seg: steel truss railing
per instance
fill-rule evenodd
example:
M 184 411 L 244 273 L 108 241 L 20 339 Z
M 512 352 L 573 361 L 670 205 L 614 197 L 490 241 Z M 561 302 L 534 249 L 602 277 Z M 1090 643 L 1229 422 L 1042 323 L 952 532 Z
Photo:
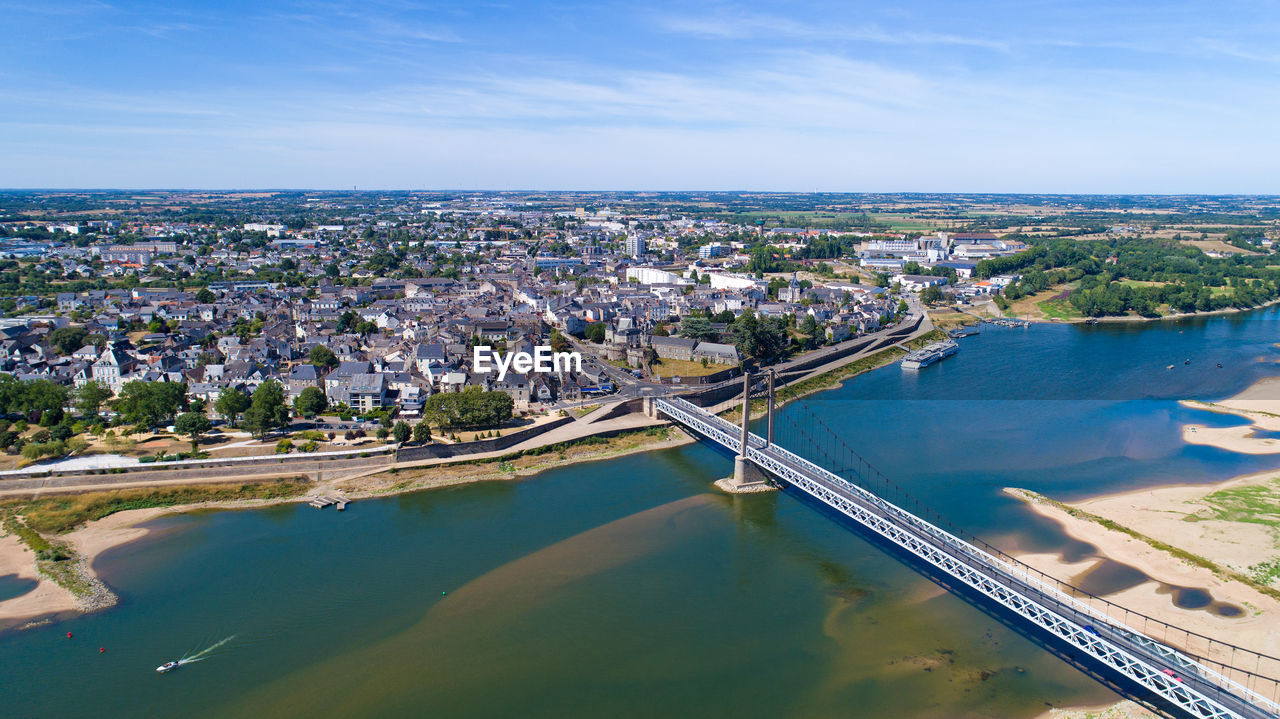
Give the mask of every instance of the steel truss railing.
M 1280 715 L 1280 705 L 1225 677 L 1184 654 L 1151 639 L 1053 587 L 1018 566 L 999 559 L 853 483 L 757 435 L 749 433 L 746 457 L 758 466 L 841 513 L 1115 671 L 1198 718 L 1248 718 Z M 742 454 L 740 428 L 680 398 L 655 398 L 655 409 L 736 453 Z

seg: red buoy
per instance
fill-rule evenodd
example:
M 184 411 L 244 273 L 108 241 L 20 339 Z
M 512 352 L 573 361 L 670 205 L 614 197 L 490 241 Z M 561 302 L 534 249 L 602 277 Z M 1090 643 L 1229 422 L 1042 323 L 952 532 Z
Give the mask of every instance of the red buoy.
M 67 632 L 67 638 L 69 639 L 73 637 L 72 632 Z
M 104 647 L 100 647 L 99 650 L 100 653 L 105 653 L 105 649 Z

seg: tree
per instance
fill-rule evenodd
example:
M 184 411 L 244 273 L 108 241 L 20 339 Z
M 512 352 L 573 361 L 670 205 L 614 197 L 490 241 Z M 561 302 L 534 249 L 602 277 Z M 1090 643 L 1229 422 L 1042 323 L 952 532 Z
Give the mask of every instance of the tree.
M 334 353 L 327 347 L 323 345 L 316 345 L 311 350 L 309 354 L 309 363 L 320 368 L 333 368 L 339 366 L 339 361 Z
M 216 302 L 217 297 L 211 290 L 206 287 L 200 289 L 195 296 L 196 301 L 202 304 L 212 304 Z
M 944 299 L 943 293 L 937 285 L 931 285 L 922 291 L 920 297 L 921 301 L 931 306 L 940 302 Z
M 295 409 L 303 416 L 309 418 L 319 414 L 327 408 L 328 404 L 327 397 L 323 391 L 316 387 L 310 386 L 304 388 L 294 402 Z
M 119 397 L 115 402 L 115 408 L 122 416 L 126 422 L 145 427 L 153 427 L 176 415 L 185 403 L 187 387 L 185 383 L 130 381 L 123 386 Z
M 767 363 L 772 362 L 779 358 L 790 343 L 787 334 L 783 319 L 770 317 L 758 318 L 749 308 L 733 323 L 732 330 L 735 345 L 743 355 L 759 359 Z
M 215 410 L 234 424 L 241 414 L 249 409 L 251 401 L 249 396 L 237 388 L 229 387 L 220 393 L 214 405 Z
M 97 417 L 103 404 L 112 398 L 114 393 L 107 384 L 91 379 L 75 392 L 75 408 L 84 417 Z
M 462 392 L 434 394 L 428 398 L 424 406 L 424 418 L 431 423 L 443 428 L 470 428 L 496 426 L 510 419 L 513 411 L 514 401 L 508 394 L 498 391 L 485 391 L 478 387 L 472 387 Z
M 212 424 L 206 415 L 201 412 L 187 412 L 178 416 L 174 423 L 175 430 L 178 434 L 190 436 L 192 455 L 197 452 L 199 436 L 212 428 Z
M 361 319 L 358 313 L 352 310 L 348 310 L 340 316 L 335 329 L 337 334 L 344 334 L 355 331 L 355 327 L 360 323 Z
M 429 423 L 425 421 L 419 421 L 413 428 L 412 437 L 414 442 L 420 444 L 425 444 L 431 441 L 431 435 Z
M 596 322 L 587 326 L 584 333 L 585 338 L 597 344 L 604 342 L 606 333 L 606 325 L 602 322 Z
M 806 314 L 800 324 L 799 331 L 807 336 L 811 339 L 817 336 L 818 330 L 818 325 L 816 319 L 813 314 Z
M 285 425 L 289 419 L 289 414 L 281 385 L 273 380 L 266 380 L 253 393 L 249 408 L 245 411 L 243 424 L 254 436 L 261 438 L 271 431 Z
M 63 327 L 54 330 L 49 334 L 48 339 L 50 346 L 62 355 L 69 355 L 84 346 L 88 332 L 82 327 Z
M 408 442 L 412 435 L 412 431 L 409 425 L 403 421 L 398 421 L 394 426 L 392 432 L 395 442 L 399 444 L 403 444 Z
M 550 334 L 550 347 L 555 352 L 566 352 L 572 349 L 571 345 L 567 339 L 557 330 L 553 329 Z
M 49 380 L 42 379 L 27 381 L 20 380 L 8 373 L 0 373 L 0 412 L 26 415 L 32 421 L 38 420 L 44 413 L 62 409 L 67 403 L 68 395 L 67 388 Z
M 699 340 L 713 340 L 717 338 L 717 333 L 709 320 L 703 317 L 687 317 L 681 320 L 679 335 L 685 338 Z

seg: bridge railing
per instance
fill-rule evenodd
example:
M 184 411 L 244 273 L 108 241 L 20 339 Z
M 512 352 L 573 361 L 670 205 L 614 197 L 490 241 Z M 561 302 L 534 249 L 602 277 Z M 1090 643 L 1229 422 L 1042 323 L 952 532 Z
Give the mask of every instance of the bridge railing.
M 805 439 L 810 449 L 825 456 L 835 467 L 830 471 L 854 473 L 864 483 L 878 482 L 910 503 L 917 513 L 927 515 L 936 523 L 945 526 L 953 538 L 979 548 L 986 554 L 999 559 L 1003 565 L 1041 586 L 1071 598 L 1079 606 L 1087 607 L 1090 613 L 1192 658 L 1199 664 L 1213 666 L 1218 674 L 1260 696 L 1273 705 L 1280 700 L 1280 658 L 1218 640 L 1165 622 L 1104 599 L 1028 565 L 985 541 L 956 527 L 891 480 L 854 451 L 828 426 L 805 406 L 799 405 L 806 413 L 806 418 L 825 431 L 828 441 L 824 442 L 808 434 L 799 423 L 790 423 L 796 434 Z M 909 516 L 919 518 L 910 512 L 904 512 Z
M 917 516 L 842 476 L 775 444 L 769 449 L 797 466 L 822 476 L 831 476 L 866 503 L 976 561 L 993 566 L 1086 615 L 1096 617 L 1099 622 L 1121 629 L 1135 637 L 1144 637 L 1149 648 L 1221 685 L 1279 713 L 1280 705 L 1276 703 L 1280 683 L 1260 672 L 1264 663 L 1280 667 L 1280 659 L 1214 640 L 1132 611 L 1072 586 L 1026 564 L 977 538 L 967 541 Z M 741 451 L 738 427 L 679 398 L 659 399 L 661 410 L 734 451 Z M 751 433 L 748 452 L 754 454 L 767 443 L 761 438 Z M 1184 640 L 1177 649 L 1168 640 L 1170 633 L 1178 634 Z M 1155 639 L 1150 630 L 1152 624 L 1162 629 L 1162 641 Z M 1254 671 L 1242 668 L 1239 661 L 1255 663 Z M 811 444 L 821 449 L 822 445 L 802 431 Z M 1196 639 L 1200 640 L 1206 651 L 1198 653 Z M 864 465 L 875 472 L 861 457 L 849 450 Z M 818 424 L 834 435 L 829 428 L 814 416 Z M 1136 619 L 1142 619 L 1143 630 L 1138 630 Z

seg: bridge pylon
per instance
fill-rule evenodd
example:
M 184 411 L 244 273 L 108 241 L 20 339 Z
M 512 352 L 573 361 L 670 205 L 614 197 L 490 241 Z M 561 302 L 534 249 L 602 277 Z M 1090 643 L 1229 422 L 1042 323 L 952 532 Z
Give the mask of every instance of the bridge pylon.
M 752 374 L 748 371 L 744 372 L 741 428 L 739 450 L 734 460 L 734 474 L 730 477 L 717 481 L 716 485 L 728 493 L 750 493 L 770 490 L 765 473 L 746 456 L 750 445 L 750 397 L 752 385 Z
M 767 425 L 766 438 L 766 446 L 774 444 L 774 421 L 775 399 L 775 379 L 776 373 L 771 369 L 768 376 L 767 413 L 766 418 Z

